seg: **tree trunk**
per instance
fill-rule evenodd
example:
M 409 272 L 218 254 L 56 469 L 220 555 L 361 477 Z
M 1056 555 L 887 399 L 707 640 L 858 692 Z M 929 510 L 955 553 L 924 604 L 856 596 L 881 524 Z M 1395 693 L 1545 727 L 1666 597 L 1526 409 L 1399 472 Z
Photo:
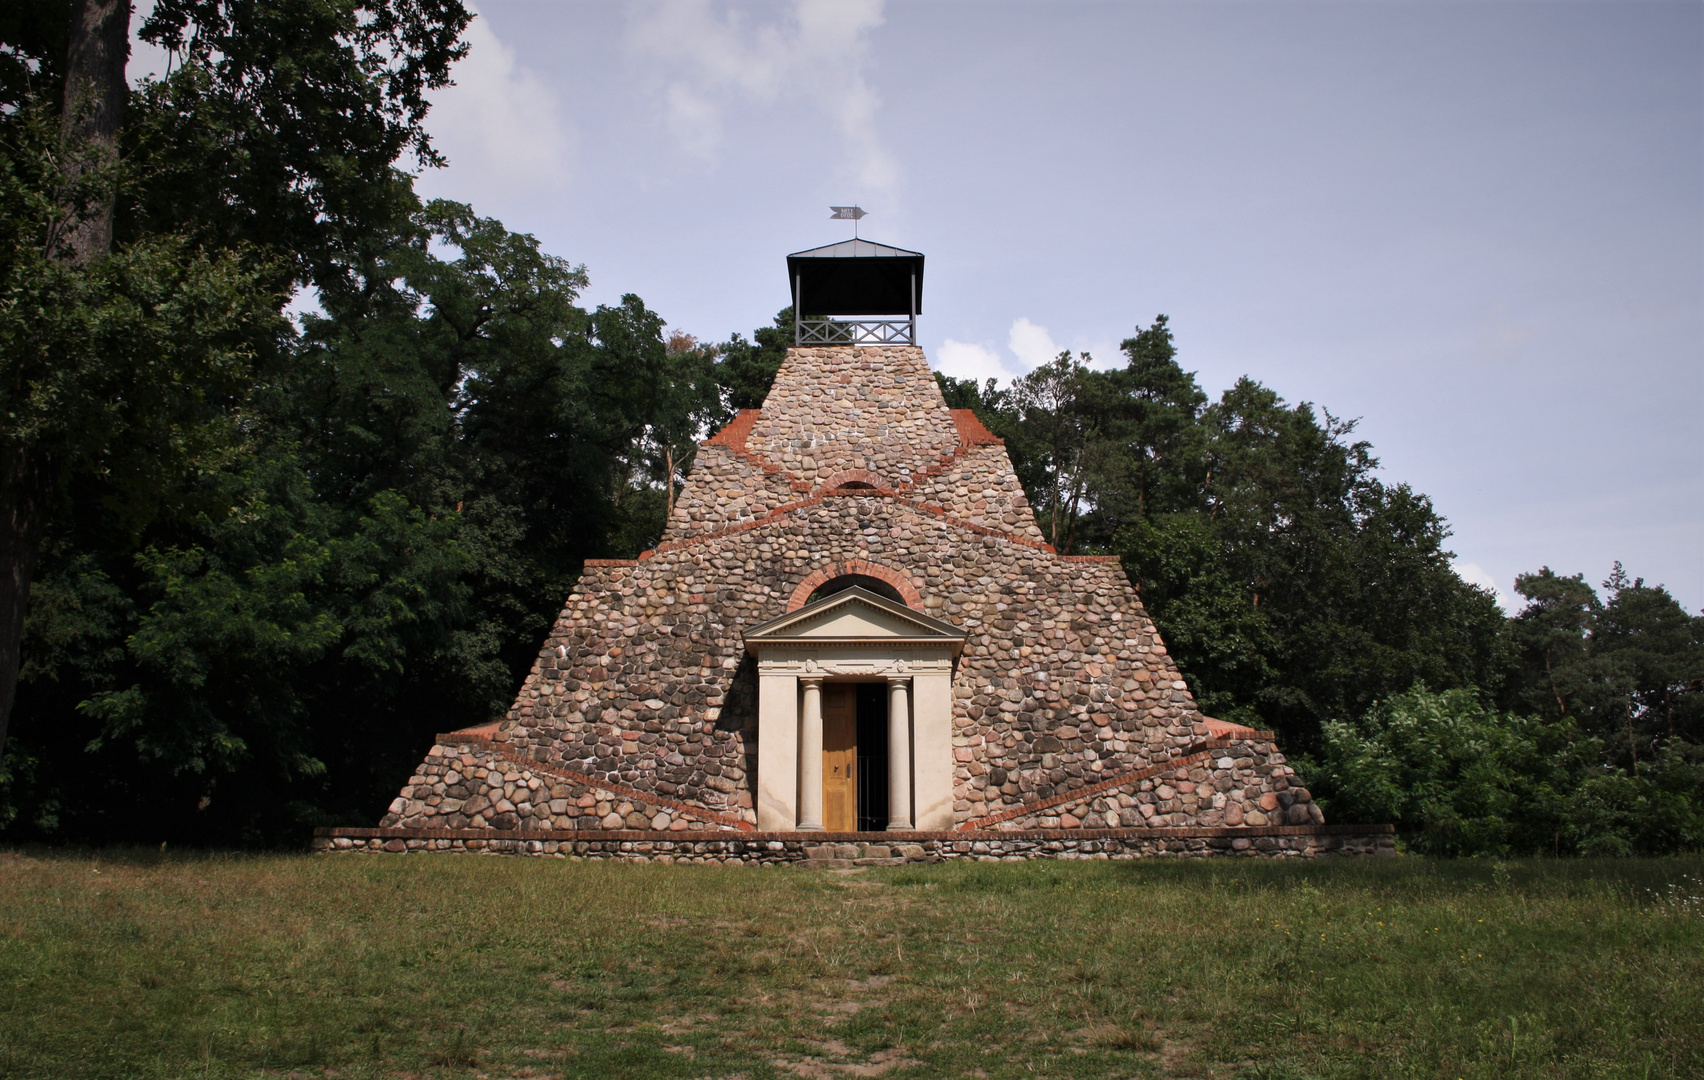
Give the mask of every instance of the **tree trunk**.
M 91 169 L 108 168 L 116 161 L 120 126 L 127 89 L 125 71 L 129 49 L 128 33 L 131 11 L 131 0 L 77 0 L 73 8 L 63 108 L 63 128 L 70 182 Z M 69 251 L 64 258 L 73 265 L 82 265 L 110 251 L 113 227 L 113 192 L 107 192 L 91 206 L 74 211 L 63 240 Z
M 667 494 L 666 501 L 665 531 L 671 521 L 676 497 L 675 484 L 675 465 L 672 444 L 665 444 L 664 451 L 665 455 L 666 483 Z
M 13 445 L 0 446 L 0 538 L 0 557 L 6 569 L 4 580 L 0 582 L 0 758 L 3 758 L 11 710 L 18 680 L 21 640 L 31 581 L 38 555 L 47 502 L 51 492 L 48 480 L 50 472 L 32 453 Z
M 74 0 L 62 119 L 69 185 L 91 169 L 109 167 L 115 162 L 126 91 L 125 72 L 129 49 L 130 0 Z M 47 455 L 37 447 L 0 444 L 0 554 L 5 576 L 0 581 L 0 759 L 4 753 L 19 672 L 21 643 L 30 589 L 55 478 Z M 66 206 L 64 233 L 49 245 L 48 256 L 79 267 L 108 253 L 111 249 L 114 191 L 108 190 L 90 206 Z

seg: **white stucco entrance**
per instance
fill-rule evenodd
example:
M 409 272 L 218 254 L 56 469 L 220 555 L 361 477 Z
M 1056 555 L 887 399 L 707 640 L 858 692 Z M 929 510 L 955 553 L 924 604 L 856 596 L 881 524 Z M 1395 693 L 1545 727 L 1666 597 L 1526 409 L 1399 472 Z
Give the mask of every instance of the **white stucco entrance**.
M 954 659 L 962 650 L 967 635 L 956 626 L 854 586 L 752 628 L 744 637 L 745 648 L 757 658 L 759 687 L 756 810 L 760 831 L 820 830 L 824 828 L 824 687 L 842 682 L 884 682 L 887 687 L 887 829 L 947 830 L 952 824 L 952 676 Z

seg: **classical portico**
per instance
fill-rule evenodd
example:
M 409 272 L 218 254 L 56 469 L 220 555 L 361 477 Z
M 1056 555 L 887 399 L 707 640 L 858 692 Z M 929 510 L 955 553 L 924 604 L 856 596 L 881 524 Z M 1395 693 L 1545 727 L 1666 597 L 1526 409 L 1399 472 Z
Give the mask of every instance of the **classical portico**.
M 840 590 L 753 628 L 744 635 L 745 648 L 758 660 L 758 756 L 756 805 L 758 828 L 765 831 L 855 830 L 837 783 L 856 785 L 857 749 L 847 745 L 847 723 L 835 710 L 855 684 L 881 683 L 886 697 L 886 830 L 945 830 L 953 824 L 952 682 L 954 662 L 963 649 L 967 635 L 955 626 L 857 586 Z

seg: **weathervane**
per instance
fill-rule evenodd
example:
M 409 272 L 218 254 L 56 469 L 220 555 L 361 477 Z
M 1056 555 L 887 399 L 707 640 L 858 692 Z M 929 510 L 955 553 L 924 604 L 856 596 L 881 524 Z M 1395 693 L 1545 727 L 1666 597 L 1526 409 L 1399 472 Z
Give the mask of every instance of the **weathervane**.
M 858 228 L 857 221 L 867 214 L 860 206 L 831 206 L 831 220 L 852 220 L 854 224 L 854 237 L 858 237 Z

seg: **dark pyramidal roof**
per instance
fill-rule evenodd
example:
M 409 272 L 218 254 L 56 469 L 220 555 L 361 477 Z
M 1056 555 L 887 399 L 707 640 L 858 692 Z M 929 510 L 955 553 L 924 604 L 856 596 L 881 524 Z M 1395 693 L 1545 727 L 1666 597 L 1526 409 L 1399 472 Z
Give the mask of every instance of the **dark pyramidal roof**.
M 790 288 L 803 315 L 903 315 L 921 312 L 924 259 L 923 254 L 859 238 L 792 253 L 787 258 Z

